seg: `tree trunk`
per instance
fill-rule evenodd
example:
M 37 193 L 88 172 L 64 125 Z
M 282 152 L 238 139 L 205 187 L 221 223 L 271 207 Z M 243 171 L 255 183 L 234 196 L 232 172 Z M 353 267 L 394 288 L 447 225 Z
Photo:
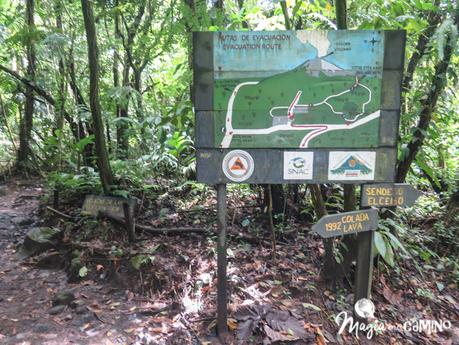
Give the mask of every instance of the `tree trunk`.
M 114 18 L 114 29 L 115 43 L 113 49 L 114 53 L 113 60 L 113 85 L 115 89 L 118 89 L 120 85 L 119 74 L 119 53 L 117 47 L 117 41 L 121 39 L 119 32 L 120 28 L 119 15 L 117 11 L 115 11 Z M 115 118 L 118 118 L 120 115 L 120 108 L 119 103 L 117 98 L 115 101 Z M 119 0 L 115 0 L 114 5 L 116 8 L 119 4 Z M 110 143 L 109 146 L 110 149 Z
M 238 7 L 241 12 L 244 8 L 244 0 L 237 0 Z M 242 23 L 241 22 L 243 28 L 248 29 L 249 27 L 249 26 L 246 20 L 243 20 Z M 245 14 L 245 11 L 244 12 Z
M 94 21 L 93 4 L 93 0 L 81 0 L 84 21 L 88 48 L 88 57 L 90 77 L 90 104 L 94 128 L 96 152 L 100 178 L 105 194 L 109 193 L 112 185 L 113 185 L 113 177 L 109 161 L 105 140 L 103 123 L 101 113 L 99 98 L 99 56 L 97 42 L 96 30 Z
M 136 99 L 136 116 L 138 121 L 142 124 L 140 128 L 140 134 L 141 138 L 140 143 L 140 148 L 145 152 L 148 150 L 147 139 L 145 136 L 146 130 L 146 126 L 144 122 L 143 104 L 142 87 L 142 76 L 143 68 L 135 68 L 134 71 L 134 88 L 137 92 Z
M 322 277 L 328 282 L 334 283 L 335 277 L 336 262 L 334 258 L 333 249 L 333 238 L 323 239 L 324 252 L 324 267 L 322 271 Z M 319 219 L 328 214 L 327 212 L 320 188 L 319 184 L 311 184 L 309 186 L 317 219 Z
M 352 262 L 356 260 L 357 248 L 357 240 L 355 235 L 347 235 L 343 239 L 344 246 L 340 246 L 343 259 L 340 265 L 340 269 L 337 273 L 337 279 L 342 280 L 348 273 L 351 267 Z M 354 184 L 343 184 L 343 195 L 344 211 L 346 212 L 356 210 L 356 192 Z M 346 0 L 336 0 L 335 4 L 336 8 L 336 14 L 337 30 L 343 30 L 347 29 L 347 7 Z
M 55 125 L 57 132 L 54 133 L 58 139 L 57 168 L 58 172 L 62 170 L 62 148 L 63 128 L 64 122 L 65 104 L 66 86 L 65 70 L 65 66 L 63 58 L 59 58 L 59 74 L 58 78 L 59 90 L 58 100 L 57 101 L 58 109 L 55 109 Z M 62 14 L 62 10 L 60 2 L 55 2 L 56 22 L 56 27 L 60 33 L 63 33 Z
M 19 148 L 17 154 L 17 170 L 26 172 L 28 166 L 27 161 L 31 153 L 30 149 L 31 133 L 33 122 L 34 102 L 33 93 L 33 87 L 26 85 L 26 89 L 25 94 L 26 96 L 24 113 L 20 120 L 20 129 Z M 28 63 L 27 70 L 27 77 L 32 83 L 35 79 L 35 62 L 36 58 L 35 54 L 34 35 L 35 26 L 34 21 L 34 0 L 26 0 L 26 20 L 28 29 L 27 40 L 27 59 Z
M 68 61 L 69 85 L 71 89 L 75 99 L 78 110 L 78 114 L 85 112 L 90 110 L 84 99 L 84 98 L 78 86 L 77 81 L 75 69 L 75 65 L 73 53 L 73 49 L 71 49 L 69 53 Z M 92 134 L 94 134 L 92 128 L 88 122 L 82 121 L 80 116 L 78 116 L 77 123 L 71 124 L 72 130 L 77 141 L 78 141 Z M 94 150 L 94 146 L 91 142 L 91 144 L 86 145 L 82 153 L 85 165 L 92 166 L 93 164 L 92 158 Z
M 120 158 L 127 158 L 128 154 L 128 143 L 126 133 L 126 124 L 123 122 L 118 122 L 116 127 L 117 145 L 116 155 Z M 119 69 L 118 71 L 120 61 L 118 52 L 115 45 L 114 54 L 114 60 L 113 71 L 114 87 L 116 88 L 120 87 Z M 121 119 L 128 116 L 128 99 L 126 103 L 120 102 L 118 98 L 116 101 L 116 118 Z M 126 54 L 122 76 L 122 86 L 125 87 L 129 86 L 129 66 L 128 59 Z M 114 28 L 115 37 L 118 41 L 122 39 L 119 14 L 115 11 Z M 118 6 L 119 1 L 115 0 L 115 6 Z
M 291 25 L 288 13 L 288 10 L 286 1 L 280 1 L 281 7 L 283 13 L 284 19 L 284 23 L 286 30 L 291 30 Z
M 400 183 L 404 182 L 413 161 L 424 143 L 425 135 L 432 119 L 432 115 L 436 107 L 437 102 L 446 85 L 447 77 L 447 72 L 450 62 L 453 50 L 454 43 L 453 40 L 454 38 L 452 34 L 448 34 L 444 49 L 443 58 L 436 63 L 434 73 L 432 79 L 430 88 L 425 98 L 421 99 L 421 109 L 418 122 L 414 132 L 413 137 L 407 146 L 408 153 L 403 160 L 399 161 L 397 168 L 396 181 Z M 455 17 L 455 25 L 459 26 L 459 12 Z
M 401 100 L 401 108 L 402 113 L 405 109 L 406 99 L 406 94 L 410 89 L 416 68 L 418 66 L 419 62 L 424 55 L 428 49 L 428 44 L 435 32 L 438 24 L 440 23 L 442 16 L 438 11 L 432 11 L 427 18 L 428 26 L 424 31 L 420 33 L 417 43 L 409 62 L 407 66 L 406 72 L 402 84 L 402 92 L 404 95 Z M 434 6 L 438 6 L 438 0 L 434 2 Z
M 335 0 L 336 17 L 337 27 L 338 30 L 343 30 L 347 29 L 347 9 L 346 0 Z
M 146 6 L 146 1 L 139 2 L 137 13 L 133 22 L 129 26 L 122 17 L 126 29 L 127 39 L 122 33 L 121 29 L 117 31 L 119 36 L 122 40 L 125 51 L 123 75 L 123 79 L 122 83 L 123 87 L 127 88 L 130 86 L 129 79 L 130 68 L 132 67 L 135 72 L 135 66 L 134 59 L 132 54 L 133 50 L 134 40 L 145 12 Z M 127 121 L 122 121 L 123 119 L 128 117 L 129 95 L 128 95 L 126 100 L 124 100 L 120 106 L 119 119 L 117 130 L 117 134 L 118 154 L 119 158 L 128 158 L 129 152 L 129 143 L 127 133 L 129 127 Z
M 118 147 L 117 152 L 118 158 L 124 159 L 128 159 L 128 154 L 129 148 L 127 132 L 128 127 L 127 125 L 127 121 L 123 121 L 128 118 L 128 114 L 129 102 L 130 95 L 126 95 L 127 99 L 123 100 L 120 104 L 119 109 L 119 115 L 118 119 L 121 120 L 117 122 L 117 145 Z M 129 84 L 129 73 L 130 67 L 126 52 L 126 56 L 124 60 L 123 74 L 122 77 L 122 86 L 127 89 L 130 85 Z

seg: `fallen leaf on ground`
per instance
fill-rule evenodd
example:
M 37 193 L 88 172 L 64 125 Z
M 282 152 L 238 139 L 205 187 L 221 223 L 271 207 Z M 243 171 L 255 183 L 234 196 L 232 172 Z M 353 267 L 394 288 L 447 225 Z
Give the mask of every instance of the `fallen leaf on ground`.
M 293 335 L 283 332 L 279 332 L 274 330 L 267 325 L 263 325 L 265 326 L 263 328 L 267 336 L 273 343 L 279 341 L 289 341 L 298 340 L 299 338 Z
M 228 318 L 227 323 L 229 330 L 233 331 L 237 329 L 238 327 L 238 325 L 237 320 L 236 320 L 232 318 Z
M 317 345 L 324 345 L 328 342 L 327 341 L 322 333 L 320 328 L 318 326 L 316 329 L 316 339 Z
M 302 304 L 304 308 L 308 309 L 312 309 L 313 310 L 321 312 L 321 308 L 313 304 L 309 303 L 304 303 Z

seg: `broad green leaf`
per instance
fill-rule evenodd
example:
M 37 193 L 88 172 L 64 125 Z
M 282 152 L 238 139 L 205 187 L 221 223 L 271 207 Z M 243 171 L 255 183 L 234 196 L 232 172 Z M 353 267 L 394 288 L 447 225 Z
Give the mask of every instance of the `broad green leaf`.
M 399 233 L 403 235 L 404 234 L 406 233 L 406 229 L 392 219 L 391 218 L 387 218 L 385 221 L 390 225 L 394 227 Z
M 398 239 L 397 237 L 388 231 L 384 232 L 384 234 L 390 238 L 390 240 L 392 245 L 402 250 L 406 255 L 411 256 L 404 246 L 403 245 Z
M 383 257 L 385 257 L 386 253 L 386 244 L 384 239 L 380 232 L 375 232 L 374 241 L 375 246 L 379 254 Z
M 90 135 L 86 137 L 85 137 L 80 140 L 75 144 L 75 149 L 76 147 L 77 151 L 82 152 L 85 146 L 94 142 L 95 135 Z
M 423 172 L 424 172 L 433 180 L 437 187 L 441 189 L 441 185 L 437 177 L 434 172 L 427 164 L 427 163 L 420 158 L 419 157 L 416 159 L 416 163 Z
M 388 264 L 392 267 L 394 267 L 394 253 L 391 245 L 389 242 L 385 242 L 386 244 L 386 251 L 384 256 L 383 257 L 383 258 L 386 262 Z

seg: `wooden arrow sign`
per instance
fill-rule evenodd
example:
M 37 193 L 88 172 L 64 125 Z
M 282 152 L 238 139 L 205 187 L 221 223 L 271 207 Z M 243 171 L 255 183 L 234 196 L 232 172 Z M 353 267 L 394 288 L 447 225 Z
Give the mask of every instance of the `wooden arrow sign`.
M 401 207 L 413 205 L 417 198 L 423 194 L 408 184 L 399 183 L 397 184 L 366 184 L 362 186 L 361 205 L 363 207 L 373 206 L 378 207 L 401 206 Z
M 373 209 L 368 209 L 343 213 L 325 216 L 320 219 L 317 223 L 312 226 L 312 230 L 324 238 L 335 237 L 343 235 L 358 233 L 366 231 L 377 230 L 378 210 L 371 208 Z

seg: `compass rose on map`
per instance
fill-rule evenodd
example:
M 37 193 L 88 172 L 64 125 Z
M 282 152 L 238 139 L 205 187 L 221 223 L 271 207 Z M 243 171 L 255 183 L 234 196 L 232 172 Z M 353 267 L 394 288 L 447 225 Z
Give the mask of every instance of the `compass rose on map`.
M 374 36 L 371 40 L 364 40 L 365 43 L 370 43 L 371 45 L 371 51 L 373 52 L 374 50 L 375 44 L 382 41 L 379 40 L 375 40 Z
M 231 180 L 235 182 L 241 182 L 247 180 L 252 175 L 254 168 L 254 162 L 252 156 L 248 152 L 241 150 L 233 150 L 226 154 L 223 160 L 222 165 L 222 169 L 226 177 Z

